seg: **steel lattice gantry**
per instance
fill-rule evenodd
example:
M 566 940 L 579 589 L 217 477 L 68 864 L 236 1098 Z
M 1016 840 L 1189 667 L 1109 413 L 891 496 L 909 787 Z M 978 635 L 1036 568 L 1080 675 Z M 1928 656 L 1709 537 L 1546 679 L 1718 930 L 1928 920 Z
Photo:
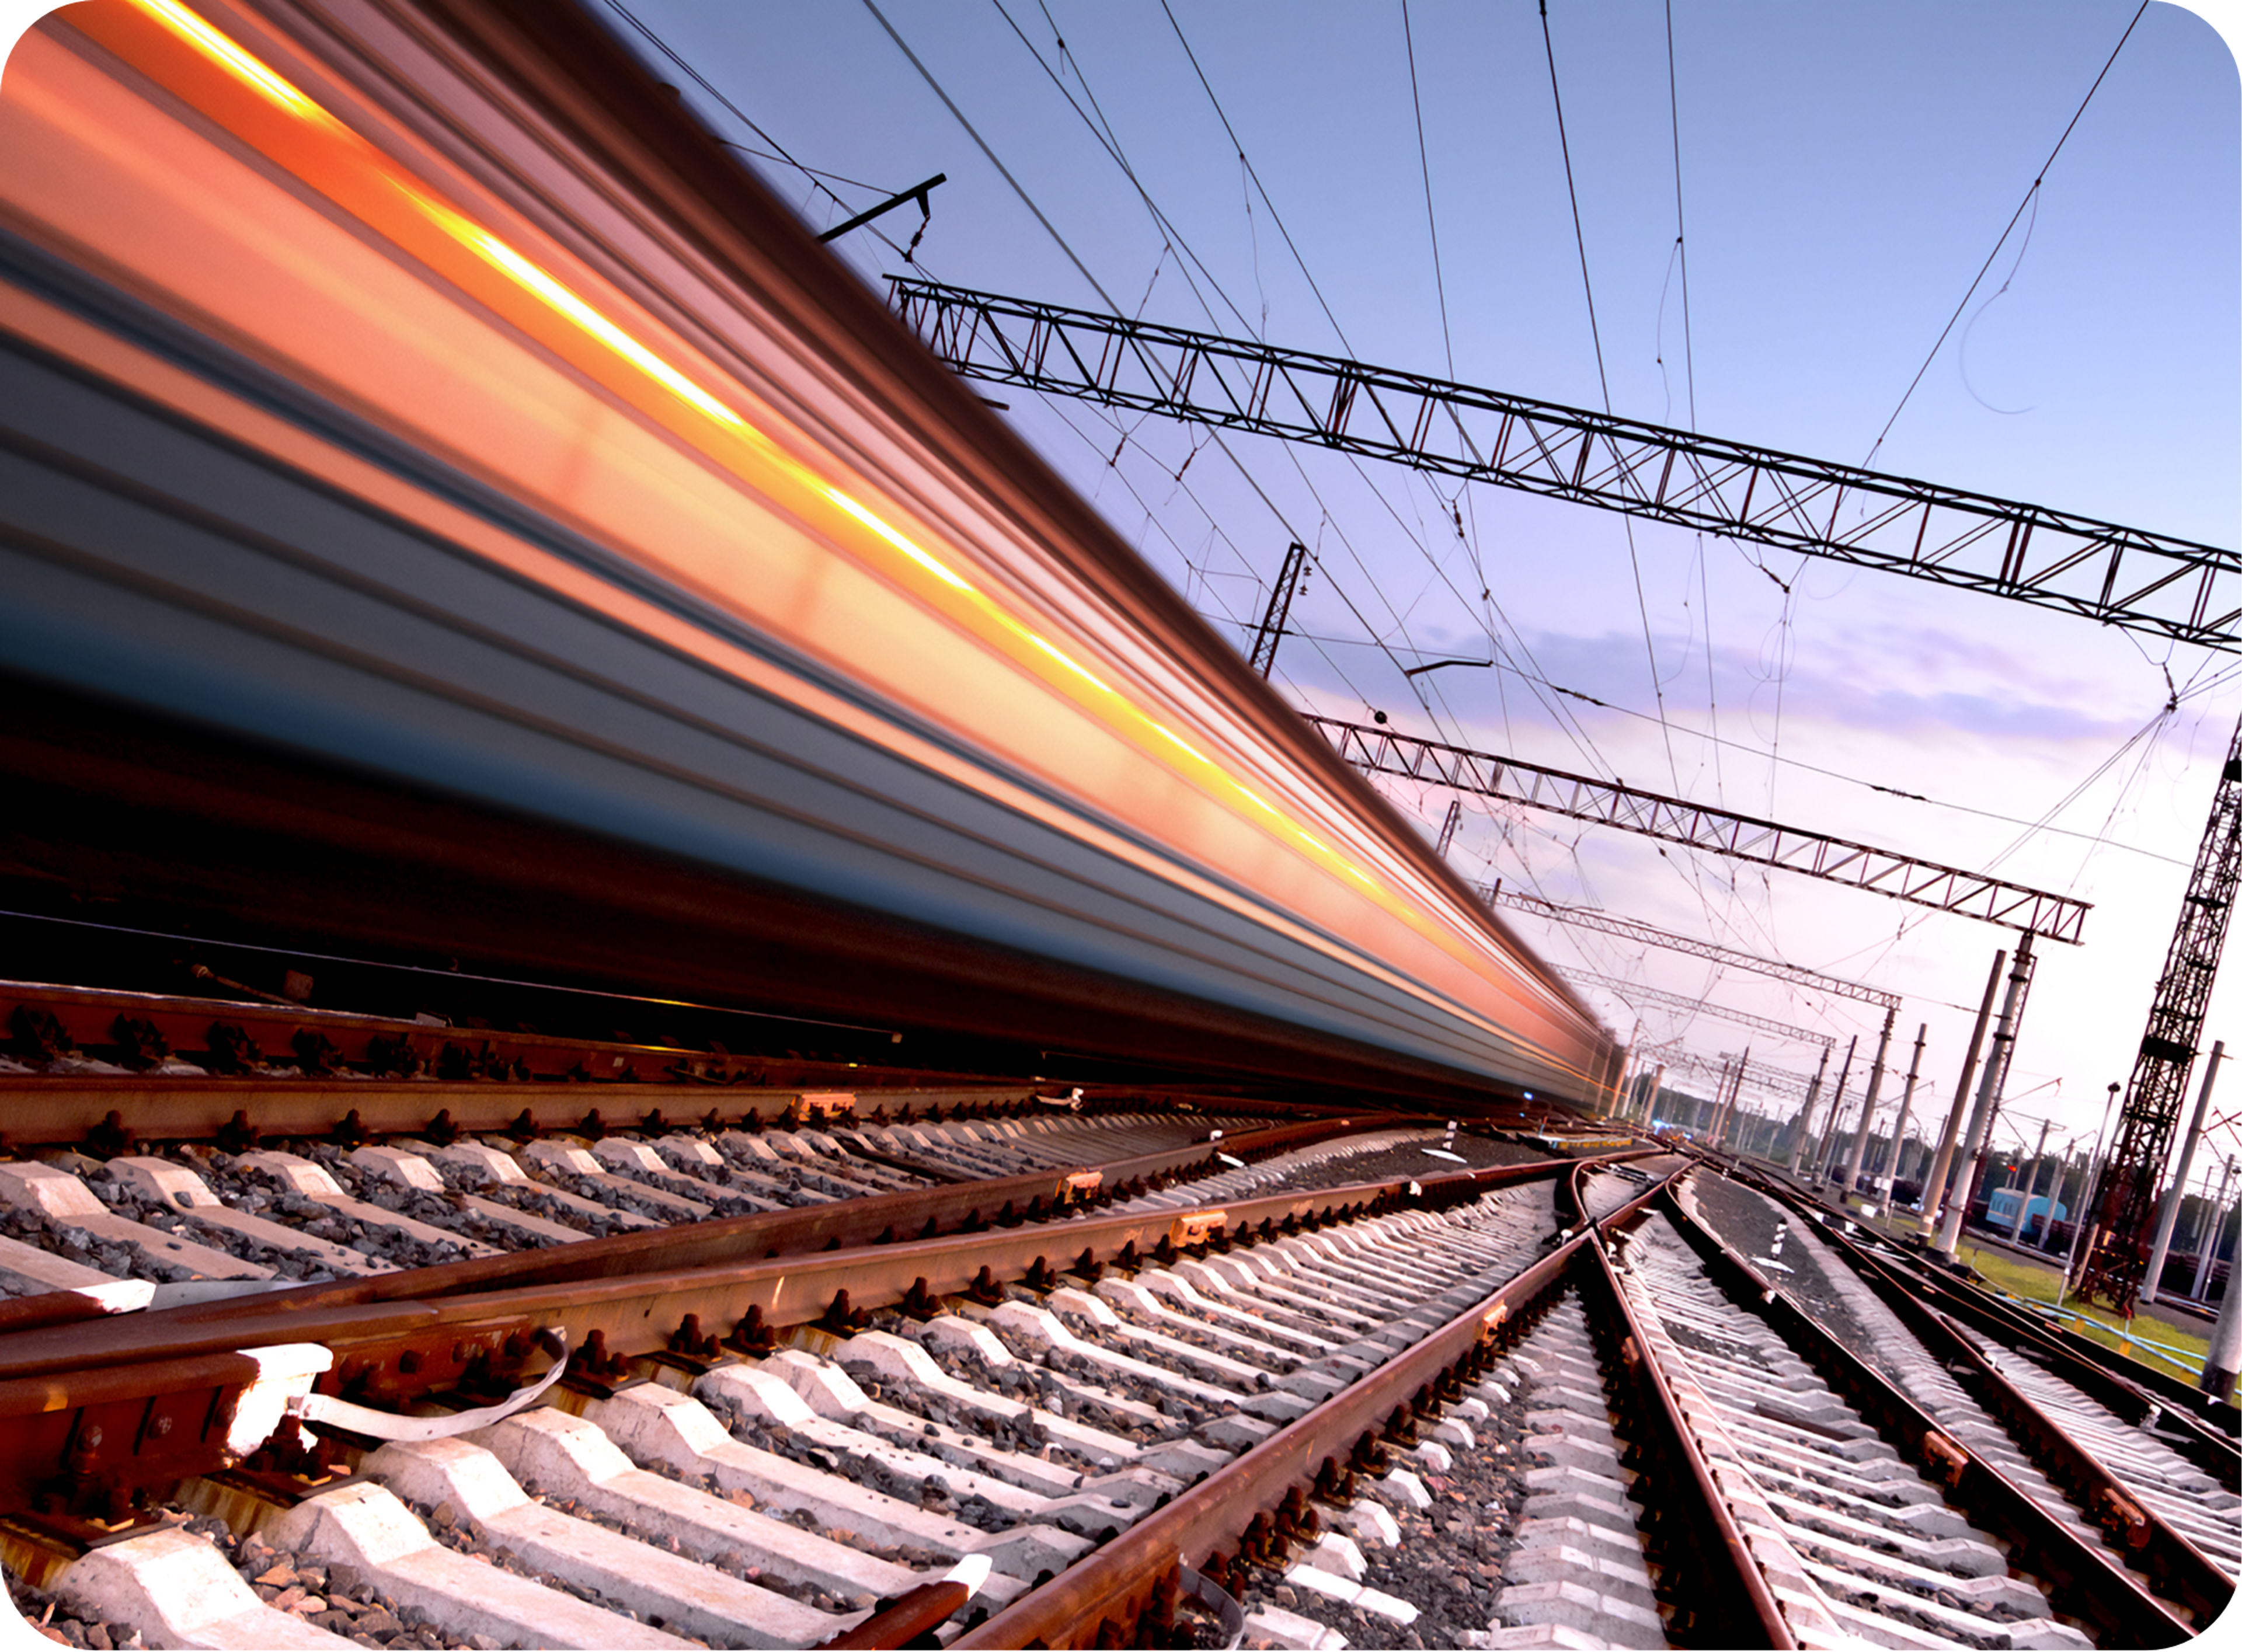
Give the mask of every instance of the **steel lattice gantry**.
M 1900 995 L 1664 930 L 1638 921 L 1592 909 L 1563 905 L 1498 883 L 1481 890 L 1492 906 L 1516 910 L 1644 944 L 1663 948 L 1723 965 L 1743 969 L 1802 987 L 1816 989 L 1895 1011 L 1902 1002 Z
M 1706 1001 L 1595 973 L 1571 970 L 1561 971 L 1575 984 L 1605 989 L 1635 1008 L 1648 1004 L 1692 1014 L 1702 1014 L 1786 1038 L 1816 1044 L 1826 1049 L 1834 1048 L 1834 1037 Z
M 1934 910 L 1953 912 L 2076 944 L 2090 903 L 1971 872 L 1633 788 L 1479 751 L 1310 714 L 1306 720 L 1324 732 L 1342 757 L 1365 769 L 1521 803 L 1703 850 L 1856 887 Z
M 2044 507 L 1332 357 L 891 276 L 894 306 L 942 359 L 962 374 L 1382 459 L 2025 602 L 2158 636 L 2242 651 L 2242 558 L 2233 551 Z
M 1648 1046 L 1640 1052 L 1642 1068 L 1649 1068 L 1654 1063 L 1662 1064 L 1669 1073 L 1688 1071 L 1708 1078 L 1716 1076 L 1722 1069 L 1714 1060 L 1676 1044 Z M 1803 1098 L 1816 1082 L 1811 1077 L 1755 1063 L 1747 1069 L 1745 1085 L 1792 1099 Z M 1722 1055 L 1722 1062 L 1731 1062 L 1736 1058 Z
M 2119 1312 L 2129 1312 L 2142 1283 L 2158 1188 L 2185 1098 L 2242 871 L 2242 722 L 2238 722 L 2125 1094 L 2118 1138 L 2088 1206 L 2095 1224 L 2078 1260 L 2075 1286 L 2081 1296 L 2103 1298 Z

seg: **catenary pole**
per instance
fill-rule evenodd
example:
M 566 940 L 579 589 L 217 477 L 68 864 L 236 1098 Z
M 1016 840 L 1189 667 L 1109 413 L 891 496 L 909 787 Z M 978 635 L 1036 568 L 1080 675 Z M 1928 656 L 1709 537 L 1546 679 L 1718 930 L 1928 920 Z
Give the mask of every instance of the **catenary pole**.
M 1946 1258 L 1952 1259 L 1966 1213 L 1973 1168 L 1984 1146 L 2016 1034 L 2017 1013 L 2031 972 L 2031 934 L 2021 937 L 2012 962 L 2007 992 L 1993 1037 L 1993 1047 L 1985 1059 L 1964 1145 L 1957 1160 L 1954 1189 L 1948 1199 L 1933 1248 Z
M 1885 1172 L 1879 1180 L 1879 1196 L 1883 1202 L 1889 1203 L 1900 1173 L 1907 1144 L 1907 1133 L 1927 1032 L 1927 1022 L 1920 1024 L 1903 1085 L 1903 1099 L 1894 1129 L 1892 1152 Z
M 2161 1278 L 2179 1209 L 2185 1199 L 2187 1180 L 2206 1115 L 2214 1083 L 2224 1052 L 2223 1040 L 2215 1042 L 2199 1090 L 2197 1105 L 2183 1143 L 2178 1164 L 2161 1210 L 2147 1267 L 2138 1295 L 2139 1302 L 2151 1305 L 2158 1299 Z
M 1925 1237 L 1936 1233 L 1943 1210 L 1944 1195 L 1961 1123 L 1969 1104 L 1970 1084 L 1979 1060 L 1983 1041 L 2007 956 L 2005 950 L 1997 950 L 1936 1158 L 1924 1185 L 1921 1212 L 1921 1227 Z
M 2213 1262 L 2224 1237 L 2227 1214 L 2226 1199 L 2237 1167 L 2238 1159 L 2229 1157 L 2218 1197 L 2213 1205 L 2208 1239 L 2200 1247 L 2197 1272 L 2191 1296 L 2198 1302 L 2205 1298 Z
M 1886 1012 L 1869 1074 L 1860 1123 L 1856 1132 L 1845 1170 L 1840 1197 L 1851 1194 L 1856 1188 L 1876 1111 L 1896 1017 L 1896 1008 Z
M 2031 1170 L 2022 1178 L 2023 1183 L 2017 1215 L 2011 1227 L 2010 1242 L 2021 1246 L 2023 1232 L 2027 1221 L 2029 1208 L 2036 1192 L 2040 1165 L 2052 1123 L 2052 1118 L 2043 1118 L 2041 1132 L 2031 1163 Z M 2051 1197 L 2050 1205 L 2051 1212 L 2053 1201 Z

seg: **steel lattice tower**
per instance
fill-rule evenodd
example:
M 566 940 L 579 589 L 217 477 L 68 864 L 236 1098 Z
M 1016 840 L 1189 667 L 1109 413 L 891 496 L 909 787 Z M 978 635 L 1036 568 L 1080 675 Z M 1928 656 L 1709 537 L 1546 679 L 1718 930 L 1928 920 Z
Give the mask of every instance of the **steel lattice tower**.
M 2119 1135 L 2089 1204 L 2094 1225 L 2079 1260 L 2073 1286 L 2082 1297 L 2101 1297 L 2119 1313 L 2130 1312 L 2141 1285 L 2161 1177 L 2183 1105 L 2242 870 L 2242 722 L 2237 725 L 2124 1102 Z

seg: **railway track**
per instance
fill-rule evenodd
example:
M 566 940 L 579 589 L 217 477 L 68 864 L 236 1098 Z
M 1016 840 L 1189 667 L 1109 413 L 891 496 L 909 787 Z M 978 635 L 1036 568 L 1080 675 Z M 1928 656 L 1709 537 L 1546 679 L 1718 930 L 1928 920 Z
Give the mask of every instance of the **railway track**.
M 2215 1615 L 2242 1576 L 2242 1441 L 2212 1428 L 2189 1409 L 2171 1407 L 2021 1326 L 2006 1340 L 1953 1317 L 1938 1305 L 1957 1303 L 1953 1286 L 1926 1299 L 1896 1265 L 1841 1231 L 1849 1223 L 1810 1220 L 1790 1223 L 1792 1261 L 1841 1301 L 1879 1365 L 1960 1432 L 2006 1434 L 2017 1476 L 2042 1476 L 2057 1506 L 2068 1503 L 2075 1528 L 2092 1533 L 2161 1592 L 2185 1600 L 2204 1622 Z M 1802 1217 L 1820 1213 L 1802 1201 L 1791 1207 Z
M 2221 1602 L 2097 1524 L 1943 1368 L 1896 1385 L 1850 1353 L 1775 1282 L 1805 1266 L 1800 1234 L 1776 1257 L 1739 1254 L 1673 1181 L 1679 1159 L 1548 1163 L 1270 1193 L 1284 1176 L 1334 1179 L 1428 1141 L 1391 1132 L 1298 1146 L 1185 1189 L 1152 1190 L 1038 1223 L 748 1262 L 643 1267 L 559 1281 L 471 1274 L 452 1292 L 386 1297 L 363 1278 L 0 1335 L 0 1418 L 49 1459 L 0 1531 L 10 1564 L 77 1635 L 171 1644 L 599 1645 L 898 1645 L 922 1632 L 960 1646 L 1233 1643 L 1280 1646 L 1875 1644 L 1985 1647 L 2172 1644 L 2207 1622 Z M 284 1411 L 303 1414 L 225 1466 L 164 1460 L 150 1418 Z M 2167 1450 L 2159 1519 L 2198 1538 L 2232 1506 Z M 507 1386 L 537 1375 L 530 1333 L 558 1333 L 574 1352 L 527 1409 L 494 1407 Z M 142 1484 L 104 1431 L 129 1422 Z M 1905 1366 L 1897 1322 L 1872 1327 L 1880 1350 Z
M 764 1289 L 767 1316 L 742 1316 L 785 1337 L 742 1361 L 695 1335 L 695 1320 L 649 1352 L 677 1388 L 626 1377 L 628 1333 L 612 1319 L 586 1329 L 550 1322 L 549 1308 L 586 1312 L 584 1286 L 537 1286 L 547 1299 L 547 1326 L 568 1334 L 575 1353 L 563 1385 L 548 1391 L 582 1414 L 597 1434 L 563 1421 L 563 1407 L 543 1407 L 478 1428 L 478 1440 L 545 1456 L 545 1473 L 606 1446 L 603 1478 L 624 1473 L 615 1443 L 725 1494 L 686 1497 L 705 1539 L 709 1519 L 740 1539 L 742 1507 L 775 1512 L 822 1531 L 846 1531 L 840 1548 L 866 1551 L 889 1561 L 860 1568 L 872 1582 L 900 1582 L 896 1567 L 983 1555 L 985 1597 L 999 1605 L 1318 1404 L 1460 1302 L 1481 1303 L 1552 1229 L 1551 1165 L 1488 1171 L 1410 1193 L 1410 1183 L 1354 1186 L 1181 1215 L 1084 1215 L 1067 1224 L 1078 1278 L 1061 1286 L 1043 1252 L 1054 1247 L 1036 1226 L 821 1257 L 822 1278 L 853 1278 L 879 1322 L 838 1290 L 819 1320 L 776 1286 L 813 1266 L 799 1260 L 730 1271 L 732 1291 Z M 301 1545 L 291 1568 L 323 1561 L 323 1587 L 368 1572 L 364 1551 L 351 1551 L 343 1533 L 371 1507 L 393 1528 L 406 1518 L 345 1470 L 360 1468 L 410 1507 L 415 1489 L 428 1522 L 413 1527 L 437 1550 L 456 1526 L 473 1548 L 473 1532 L 506 1530 L 550 1559 L 613 1545 L 537 1525 L 542 1515 L 508 1515 L 523 1508 L 519 1491 L 504 1491 L 496 1460 L 457 1442 L 393 1439 L 387 1444 L 332 1424 L 332 1416 L 365 1424 L 375 1414 L 343 1407 L 331 1414 L 319 1443 L 266 1441 L 240 1468 L 223 1468 L 186 1481 L 184 1505 L 218 1513 L 238 1569 L 264 1528 Z M 357 1306 L 357 1343 L 338 1333 L 332 1302 L 304 1306 L 317 1291 L 278 1291 L 229 1305 L 225 1316 L 191 1306 L 19 1333 L 2 1360 L 1 1402 L 16 1417 L 78 1389 L 57 1464 L 91 1489 L 86 1457 L 99 1457 L 108 1416 L 94 1389 L 139 1413 L 135 1455 L 148 1443 L 148 1411 L 210 1414 L 209 1395 L 178 1392 L 194 1375 L 198 1350 L 247 1342 L 268 1366 L 326 1315 L 327 1371 L 351 1345 L 379 1340 L 381 1308 Z M 77 1597 L 104 1608 L 129 1607 L 84 1593 L 137 1553 L 173 1555 L 171 1563 L 205 1572 L 216 1597 L 234 1596 L 213 1567 L 227 1557 L 205 1542 L 209 1528 L 105 1542 L 110 1528 L 136 1528 L 151 1519 L 116 1492 L 131 1478 L 110 1472 L 108 1508 L 56 1514 L 55 1475 L 45 1494 L 16 1498 L 46 1508 L 23 1508 L 9 1527 L 12 1559 L 36 1575 L 39 1538 L 50 1563 L 92 1543 L 87 1555 L 60 1574 Z M 460 1595 L 373 1590 L 388 1606 L 447 1617 L 457 1642 L 470 1645 L 494 1618 L 477 1618 Z M 677 1289 L 711 1290 L 711 1279 L 666 1275 L 609 1286 L 624 1320 L 664 1312 L 652 1306 Z M 467 1293 L 467 1301 L 435 1300 L 453 1321 L 509 1323 L 526 1289 Z M 862 1587 L 837 1591 L 836 1554 L 822 1553 L 826 1569 L 795 1573 L 815 1602 L 857 1603 Z M 572 1607 L 526 1595 L 540 1611 L 553 1608 L 541 1643 L 563 1643 Z M 474 1398 L 421 1369 L 421 1398 L 458 1403 Z M 639 1590 L 639 1615 L 717 1633 L 715 1618 L 652 1611 Z M 326 1628 L 351 1616 L 347 1586 L 340 1606 L 320 1596 Z M 252 1406 L 256 1382 L 235 1383 L 227 1411 Z M 1111 1243 L 1118 1278 L 1101 1278 L 1097 1246 Z M 791 1646 L 825 1639 L 788 1617 Z M 415 1360 L 390 1369 L 390 1407 Z M 426 1550 L 426 1567 L 459 1581 L 446 1560 Z M 632 1566 L 595 1575 L 625 1588 Z M 1313 1232 L 1350 1212 L 1353 1222 L 1326 1236 Z M 1014 1270 L 1025 1284 L 985 1288 Z M 358 1399 L 373 1399 L 359 1364 Z M 431 1302 L 399 1310 L 421 1319 Z M 622 1523 L 655 1519 L 646 1508 Z

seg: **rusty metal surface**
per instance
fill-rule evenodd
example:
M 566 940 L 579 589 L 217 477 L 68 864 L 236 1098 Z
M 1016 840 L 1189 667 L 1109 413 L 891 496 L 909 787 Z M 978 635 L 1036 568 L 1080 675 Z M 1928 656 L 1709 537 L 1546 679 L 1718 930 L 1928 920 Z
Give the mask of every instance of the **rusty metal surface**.
M 1650 1346 L 1614 1270 L 1603 1235 L 1609 1224 L 1601 1224 L 1591 1245 L 1594 1264 L 1582 1266 L 1583 1293 L 1621 1331 L 1623 1375 L 1635 1387 L 1668 1476 L 1658 1487 L 1661 1516 L 1677 1543 L 1695 1555 L 1704 1609 L 1698 1638 L 1723 1645 L 1790 1649 L 1799 1645 L 1766 1581 L 1659 1364 L 1644 1352 Z
M 635 1355 L 663 1349 L 689 1314 L 711 1335 L 728 1334 L 752 1308 L 770 1326 L 808 1324 L 824 1317 L 841 1291 L 858 1308 L 898 1304 L 917 1286 L 931 1295 L 962 1294 L 986 1271 L 996 1282 L 1022 1277 L 1038 1259 L 1063 1272 L 1090 1252 L 1099 1264 L 1113 1261 L 1129 1246 L 1148 1257 L 1170 1239 L 1178 1211 L 1170 1208 L 769 1258 L 735 1241 L 729 1255 L 589 1277 L 568 1262 L 570 1248 L 517 1254 L 535 1264 L 480 1291 L 456 1288 L 456 1266 L 402 1272 L 371 1279 L 311 1286 L 0 1336 L 0 1380 L 81 1372 L 105 1365 L 287 1342 L 318 1342 L 377 1360 L 389 1346 L 497 1325 L 560 1327 L 580 1349 L 595 1331 L 616 1352 Z M 1225 1202 L 1232 1235 L 1267 1221 L 1274 1229 L 1408 1196 L 1409 1181 L 1397 1180 Z M 1559 1172 L 1574 1161 L 1536 1161 L 1418 1182 L 1433 1201 Z
M 957 1649 L 1090 1646 L 1108 1618 L 1127 1634 L 1174 1566 L 1234 1547 L 1258 1517 L 1273 1517 L 1290 1496 L 1317 1480 L 1327 1463 L 1345 1465 L 1359 1440 L 1494 1334 L 1496 1328 L 1563 1278 L 1588 1239 L 1587 1229 L 1412 1346 L 1117 1536 L 1085 1559 L 957 1640 Z M 1658 1192 L 1656 1185 L 1606 1220 L 1616 1220 L 1642 1207 Z
M 846 1090 L 914 1085 L 968 1098 L 1024 1096 L 1034 1086 L 1016 1081 L 930 1075 L 912 1070 L 722 1055 L 694 1049 L 441 1024 L 307 1005 L 103 989 L 49 983 L 0 982 L 9 1050 L 25 1060 L 54 1053 L 52 1044 L 131 1067 L 145 1066 L 153 1055 L 152 1033 L 166 1052 L 221 1077 L 298 1066 L 316 1079 L 324 1071 L 470 1081 L 534 1080 L 680 1084 L 693 1088 L 743 1084 Z
M 963 1293 L 1090 1263 L 1171 1256 L 1178 1212 L 1167 1209 L 836 1251 L 597 1279 L 548 1280 L 476 1293 L 379 1302 L 303 1303 L 301 1293 L 274 1293 L 265 1313 L 243 1313 L 258 1297 L 25 1331 L 0 1340 L 0 1518 L 130 1520 L 136 1499 L 235 1461 L 224 1439 L 233 1407 L 258 1370 L 246 1350 L 311 1343 L 329 1350 L 333 1364 L 314 1381 L 317 1390 L 393 1411 L 439 1394 L 475 1404 L 520 1382 L 545 1330 L 560 1330 L 575 1353 L 571 1380 L 614 1381 L 648 1359 L 695 1372 L 738 1354 L 768 1352 L 768 1333 L 823 1321 L 841 1329 L 851 1311 Z M 1232 1245 L 1248 1229 L 1281 1234 L 1339 1214 L 1422 1200 L 1434 1205 L 1469 1199 L 1488 1187 L 1556 1173 L 1571 1161 L 1547 1161 L 1450 1176 L 1411 1195 L 1406 1180 L 1225 1203 L 1213 1246 Z M 268 1447 L 284 1473 L 318 1468 L 305 1442 L 287 1427 Z M 72 1526 L 61 1537 L 83 1543 L 102 1534 Z M 89 1455 L 87 1427 L 106 1446 Z
M 1666 1209 L 1675 1227 L 1704 1260 L 1712 1280 L 1759 1313 L 1902 1456 L 1947 1487 L 1950 1501 L 1974 1523 L 2010 1546 L 2013 1563 L 2043 1579 L 2055 1607 L 2089 1625 L 2100 1644 L 2145 1647 L 2173 1646 L 2191 1639 L 2198 1630 L 2098 1548 L 2082 1539 L 1984 1458 L 1957 1440 L 1887 1378 L 1849 1349 L 1673 1198 Z
M 745 1259 L 840 1247 L 847 1249 L 962 1232 L 975 1220 L 992 1224 L 1054 1213 L 1073 1190 L 1068 1184 L 1092 1167 L 1068 1166 L 1010 1178 L 863 1196 L 789 1210 L 678 1225 L 430 1267 L 315 1283 L 142 1315 L 138 1322 L 155 1336 L 163 1326 L 218 1320 L 231 1323 L 277 1313 L 500 1290 L 520 1285 L 622 1278 L 737 1263 Z M 1206 1163 L 1215 1149 L 1202 1141 L 1094 1166 L 1106 1189 Z M 1234 1156 L 1255 1156 L 1320 1141 L 1359 1126 L 1353 1118 L 1319 1120 L 1241 1134 L 1221 1145 Z M 10 1332 L 31 1329 L 56 1315 L 31 1297 L 0 1304 L 0 1347 Z

